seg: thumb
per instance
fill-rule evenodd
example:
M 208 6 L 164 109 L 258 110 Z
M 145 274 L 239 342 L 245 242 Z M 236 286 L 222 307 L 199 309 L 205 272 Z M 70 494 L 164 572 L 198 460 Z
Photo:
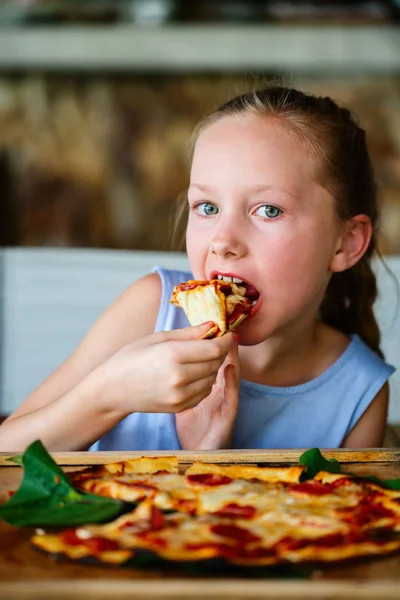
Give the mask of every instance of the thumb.
M 237 368 L 232 364 L 228 364 L 224 370 L 224 401 L 222 411 L 224 417 L 228 423 L 233 423 L 236 418 L 239 404 L 239 389 L 240 385 L 237 372 Z
M 235 375 L 237 382 L 241 381 L 240 380 L 240 365 L 238 349 L 238 344 L 234 343 L 230 349 L 225 360 L 225 365 L 231 365 L 234 367 Z
M 237 394 L 239 386 L 238 369 L 232 364 L 228 364 L 224 370 L 225 390 L 227 395 L 232 393 Z

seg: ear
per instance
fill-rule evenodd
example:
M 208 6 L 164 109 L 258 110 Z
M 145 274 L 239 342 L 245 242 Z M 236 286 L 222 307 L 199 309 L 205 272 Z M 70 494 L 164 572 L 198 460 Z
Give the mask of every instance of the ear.
M 342 229 L 341 234 L 338 240 L 338 244 L 330 265 L 331 272 L 341 272 L 355 265 L 362 257 L 368 248 L 372 234 L 372 226 L 370 218 L 362 214 L 353 217 L 344 223 Z

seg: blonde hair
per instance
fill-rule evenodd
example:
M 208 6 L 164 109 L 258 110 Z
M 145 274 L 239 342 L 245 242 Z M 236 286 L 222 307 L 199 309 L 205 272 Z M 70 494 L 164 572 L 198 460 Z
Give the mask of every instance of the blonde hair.
M 194 129 L 192 143 L 193 148 L 201 132 L 212 123 L 226 116 L 253 114 L 275 118 L 277 123 L 304 145 L 316 158 L 318 182 L 331 192 L 336 202 L 336 213 L 339 220 L 344 221 L 358 214 L 365 214 L 371 219 L 373 231 L 369 247 L 363 256 L 352 268 L 340 273 L 333 273 L 320 308 L 321 320 L 347 334 L 356 333 L 373 350 L 381 356 L 379 328 L 373 312 L 373 305 L 377 296 L 376 278 L 371 266 L 371 258 L 375 252 L 380 255 L 377 247 L 376 234 L 378 223 L 376 188 L 373 171 L 366 144 L 365 133 L 347 109 L 341 108 L 329 97 L 317 97 L 285 86 L 271 86 L 264 89 L 242 94 L 232 99 L 201 120 Z M 181 218 L 185 211 L 185 207 L 181 207 Z

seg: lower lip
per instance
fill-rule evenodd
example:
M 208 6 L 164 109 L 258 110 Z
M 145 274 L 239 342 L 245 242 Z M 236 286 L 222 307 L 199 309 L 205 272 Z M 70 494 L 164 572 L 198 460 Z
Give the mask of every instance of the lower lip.
M 258 311 L 260 308 L 262 301 L 261 297 L 260 297 L 257 302 L 255 306 L 251 309 L 251 311 L 249 315 L 249 317 L 253 317 Z

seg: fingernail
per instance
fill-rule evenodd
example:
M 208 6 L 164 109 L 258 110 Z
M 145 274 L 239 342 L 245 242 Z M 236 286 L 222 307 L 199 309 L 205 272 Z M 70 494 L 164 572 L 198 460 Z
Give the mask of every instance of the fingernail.
M 237 342 L 235 343 L 239 343 L 239 334 L 235 333 L 233 333 L 235 341 Z

